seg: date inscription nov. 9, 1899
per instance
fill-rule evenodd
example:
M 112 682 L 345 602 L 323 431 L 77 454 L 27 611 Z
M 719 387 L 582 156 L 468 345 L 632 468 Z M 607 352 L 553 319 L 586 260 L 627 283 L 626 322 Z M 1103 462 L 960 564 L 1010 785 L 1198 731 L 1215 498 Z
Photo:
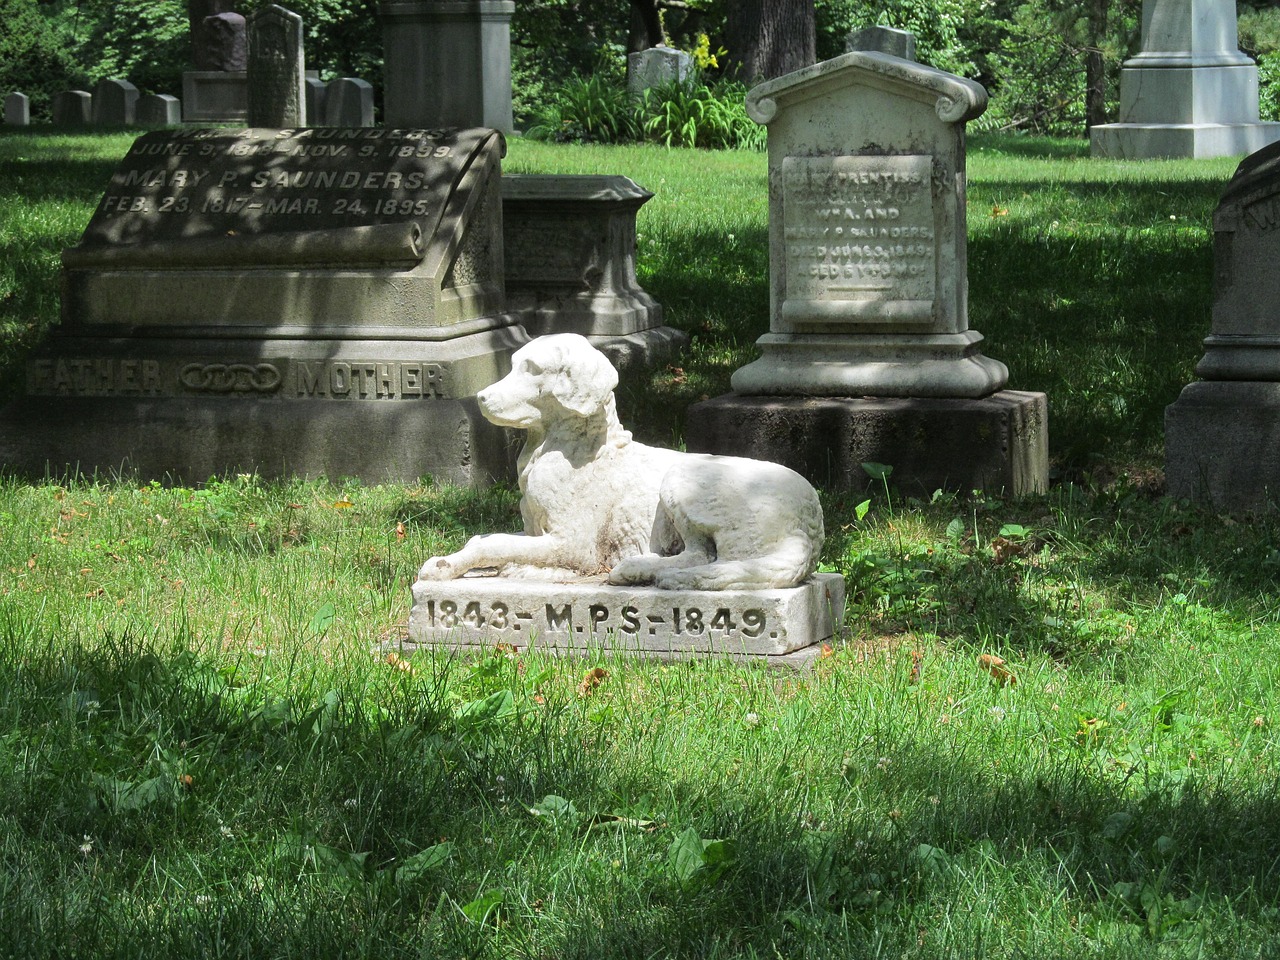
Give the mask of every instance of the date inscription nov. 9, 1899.
M 281 231 L 306 231 L 431 219 L 439 215 L 460 175 L 490 133 L 486 131 L 420 130 L 365 128 L 308 128 L 300 129 L 202 129 L 153 132 L 138 138 L 117 168 L 81 242 L 85 246 L 203 237 L 247 235 Z

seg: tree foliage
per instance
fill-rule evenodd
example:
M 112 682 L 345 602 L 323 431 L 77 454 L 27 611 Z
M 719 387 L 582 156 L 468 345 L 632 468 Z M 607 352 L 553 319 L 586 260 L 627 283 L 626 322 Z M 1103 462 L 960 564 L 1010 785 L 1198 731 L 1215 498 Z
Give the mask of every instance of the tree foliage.
M 38 5 L 35 0 L 0 0 L 0 20 L 6 27 L 0 31 L 0 96 L 16 90 L 30 97 L 32 117 L 48 120 L 50 100 L 57 92 L 84 85 L 84 75 L 68 49 L 67 38 L 55 18 L 56 11 L 47 5 Z

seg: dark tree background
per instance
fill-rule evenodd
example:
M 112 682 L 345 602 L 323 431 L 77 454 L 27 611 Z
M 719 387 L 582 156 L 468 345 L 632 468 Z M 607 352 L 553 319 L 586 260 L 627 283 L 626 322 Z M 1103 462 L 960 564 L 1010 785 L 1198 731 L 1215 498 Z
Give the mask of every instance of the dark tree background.
M 726 40 L 730 72 L 736 71 L 739 78 L 750 83 L 779 76 L 812 64 L 816 59 L 815 0 L 741 0 L 729 5 L 726 22 Z

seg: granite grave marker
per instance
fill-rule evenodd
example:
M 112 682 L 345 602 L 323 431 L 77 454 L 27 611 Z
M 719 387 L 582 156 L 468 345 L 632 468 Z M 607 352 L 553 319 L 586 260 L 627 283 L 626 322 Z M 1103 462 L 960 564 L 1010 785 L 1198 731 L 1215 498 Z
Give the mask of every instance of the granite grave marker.
M 175 126 L 181 122 L 181 103 L 176 97 L 162 94 L 152 94 L 141 97 L 137 102 L 136 115 L 138 125 L 150 127 Z
M 363 80 L 355 78 L 339 78 L 329 83 L 326 91 L 322 115 L 325 125 L 347 127 L 370 127 L 374 125 L 374 93 L 372 85 Z
M 247 80 L 248 88 L 248 124 L 253 127 L 291 128 L 305 125 L 307 120 L 304 86 L 303 25 L 301 16 L 275 4 L 270 4 L 252 15 L 248 22 Z
M 93 121 L 92 96 L 88 91 L 74 90 L 60 92 L 53 97 L 51 106 L 53 125 L 61 127 L 76 127 L 89 125 Z
M 136 122 L 136 105 L 140 95 L 137 87 L 128 81 L 116 79 L 104 79 L 95 86 L 92 102 L 92 121 L 95 126 L 133 126 Z
M 462 483 L 483 483 L 510 470 L 506 439 L 476 412 L 475 392 L 504 373 L 510 352 L 527 337 L 503 308 L 500 166 L 504 141 L 491 130 L 305 129 L 167 130 L 138 138 L 118 167 L 79 244 L 63 254 L 63 321 L 57 335 L 28 364 L 28 395 L 0 417 L 0 460 L 21 471 L 135 467 L 145 475 L 201 479 L 226 471 L 409 479 L 428 474 Z
M 30 102 L 28 96 L 19 92 L 15 92 L 7 95 L 4 102 L 4 122 L 9 125 L 18 126 L 27 126 L 30 122 Z

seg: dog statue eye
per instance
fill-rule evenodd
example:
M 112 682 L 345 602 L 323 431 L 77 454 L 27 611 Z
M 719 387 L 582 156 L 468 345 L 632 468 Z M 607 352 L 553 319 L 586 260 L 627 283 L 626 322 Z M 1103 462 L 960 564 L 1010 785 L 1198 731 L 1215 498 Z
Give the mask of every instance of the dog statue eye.
M 536 376 L 543 374 L 543 368 L 539 366 L 536 362 L 527 359 L 522 362 L 526 372 Z

